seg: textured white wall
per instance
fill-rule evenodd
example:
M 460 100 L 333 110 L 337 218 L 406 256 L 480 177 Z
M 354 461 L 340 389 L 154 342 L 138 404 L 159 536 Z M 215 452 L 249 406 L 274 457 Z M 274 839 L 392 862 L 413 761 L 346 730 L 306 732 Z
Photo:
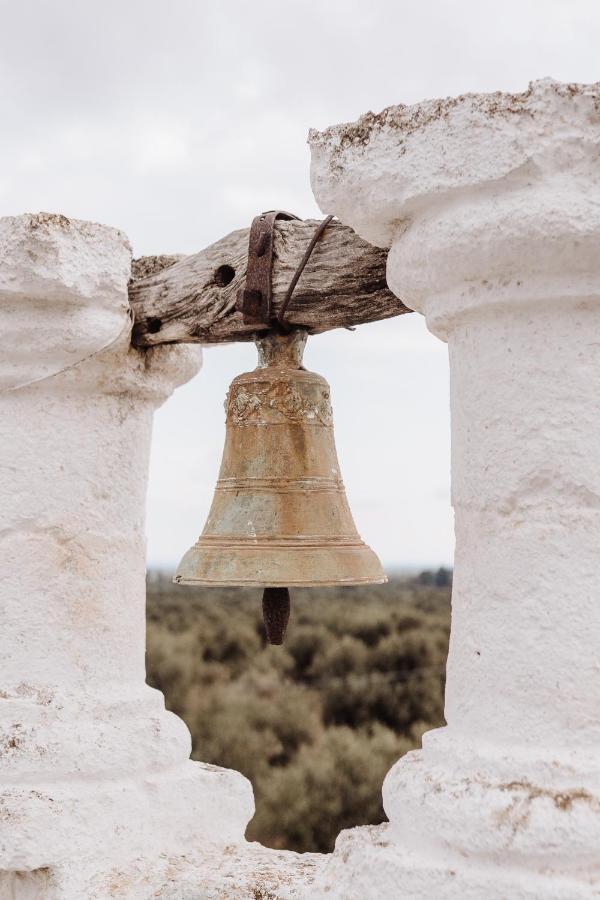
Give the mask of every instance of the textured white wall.
M 600 802 L 598 661 L 600 568 L 597 564 L 600 485 L 597 472 L 600 321 L 600 89 L 539 82 L 523 95 L 474 96 L 398 109 L 313 136 L 314 186 L 325 210 L 336 212 L 369 239 L 390 246 L 389 283 L 449 345 L 452 384 L 453 488 L 457 537 L 453 622 L 446 703 L 448 727 L 424 736 L 423 750 L 406 756 L 388 773 L 383 794 L 391 825 L 344 832 L 321 875 L 322 860 L 245 846 L 242 833 L 254 807 L 250 787 L 239 774 L 188 761 L 189 736 L 182 722 L 164 711 L 162 697 L 144 685 L 144 503 L 152 410 L 199 367 L 197 352 L 175 347 L 143 355 L 129 349 L 128 248 L 124 237 L 112 229 L 43 215 L 0 220 L 0 316 L 7 339 L 0 369 L 0 445 L 2 653 L 0 657 L 0 897 L 50 900 L 237 897 L 436 898 L 579 900 L 599 895 Z
M 600 341 L 600 86 L 561 85 L 545 79 L 519 95 L 476 95 L 397 108 L 312 136 L 314 189 L 324 212 L 334 212 L 369 240 L 389 247 L 388 282 L 409 306 L 425 314 L 429 328 L 448 343 L 451 375 L 452 489 L 456 521 L 456 549 L 452 628 L 446 698 L 447 727 L 423 736 L 423 750 L 406 755 L 387 776 L 383 795 L 390 826 L 343 833 L 320 887 L 334 897 L 589 898 L 600 892 L 600 689 L 598 649 L 600 634 L 598 542 L 600 533 Z
M 47 900 L 102 900 L 106 897 L 182 897 L 181 884 L 196 885 L 194 896 L 222 896 L 220 867 L 239 857 L 235 873 L 224 876 L 228 885 L 254 877 L 257 866 L 242 837 L 253 810 L 252 788 L 241 774 L 189 761 L 190 735 L 183 722 L 164 709 L 163 695 L 145 685 L 145 563 L 144 508 L 153 410 L 200 368 L 201 350 L 187 347 L 160 348 L 145 355 L 129 348 L 130 319 L 127 299 L 130 253 L 126 239 L 117 230 L 49 215 L 0 219 L 0 317 L 4 342 L 0 370 L 0 572 L 1 647 L 0 660 L 0 898 L 43 897 Z M 268 883 L 271 869 L 295 864 L 295 857 L 264 852 L 261 865 Z

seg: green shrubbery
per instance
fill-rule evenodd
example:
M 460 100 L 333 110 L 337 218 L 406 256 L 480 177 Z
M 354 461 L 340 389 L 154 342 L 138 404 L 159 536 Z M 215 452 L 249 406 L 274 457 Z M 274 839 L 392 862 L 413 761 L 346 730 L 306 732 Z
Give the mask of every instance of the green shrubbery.
M 292 616 L 283 648 L 266 645 L 261 617 L 260 590 L 196 589 L 174 586 L 166 576 L 150 575 L 148 583 L 148 682 L 164 692 L 168 707 L 184 718 L 193 735 L 193 757 L 241 771 L 253 781 L 257 810 L 247 836 L 273 847 L 328 851 L 342 828 L 382 821 L 381 786 L 384 775 L 398 756 L 419 745 L 422 732 L 443 723 L 443 691 L 449 627 L 450 576 L 445 569 L 410 580 L 393 579 L 388 586 L 293 591 Z

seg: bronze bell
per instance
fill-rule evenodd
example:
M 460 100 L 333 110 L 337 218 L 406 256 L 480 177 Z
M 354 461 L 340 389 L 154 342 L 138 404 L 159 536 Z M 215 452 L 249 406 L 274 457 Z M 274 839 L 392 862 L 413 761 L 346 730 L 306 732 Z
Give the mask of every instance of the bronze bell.
M 174 579 L 177 583 L 213 586 L 264 586 L 263 608 L 268 641 L 281 644 L 289 615 L 289 586 L 325 586 L 382 583 L 388 580 L 376 555 L 359 537 L 346 498 L 334 442 L 329 384 L 321 376 L 303 369 L 302 357 L 307 335 L 302 329 L 283 334 L 272 331 L 256 340 L 259 356 L 258 368 L 233 379 L 226 401 L 226 438 L 220 473 L 209 515 L 201 536 L 181 560 Z

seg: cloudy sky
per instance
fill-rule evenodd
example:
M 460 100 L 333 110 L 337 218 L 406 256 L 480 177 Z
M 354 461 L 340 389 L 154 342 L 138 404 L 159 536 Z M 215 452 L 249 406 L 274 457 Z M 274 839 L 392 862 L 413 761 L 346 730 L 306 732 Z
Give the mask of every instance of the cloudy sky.
M 18 0 L 0 0 L 0 215 L 47 210 L 118 226 L 129 235 L 135 255 L 197 251 L 270 207 L 285 208 L 305 217 L 319 215 L 309 187 L 307 129 L 352 120 L 368 110 L 471 91 L 523 90 L 531 79 L 550 75 L 558 80 L 590 82 L 600 79 L 600 3 L 596 0 L 418 0 L 253 0 Z M 446 347 L 428 334 L 417 315 L 311 339 L 306 364 L 327 377 L 332 385 L 338 450 L 352 508 L 360 531 L 389 567 L 449 563 L 453 547 L 449 484 L 449 431 Z M 200 530 L 208 508 L 220 460 L 224 430 L 222 402 L 230 379 L 254 364 L 253 347 L 235 346 L 206 350 L 203 373 L 177 393 L 157 414 L 148 506 L 149 564 L 172 567 Z

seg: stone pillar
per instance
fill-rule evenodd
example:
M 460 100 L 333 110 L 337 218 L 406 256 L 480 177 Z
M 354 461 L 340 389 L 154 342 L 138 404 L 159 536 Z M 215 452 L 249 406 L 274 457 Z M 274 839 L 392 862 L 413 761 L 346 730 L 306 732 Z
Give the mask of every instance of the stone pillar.
M 456 551 L 451 638 L 446 691 L 446 727 L 424 735 L 423 749 L 406 755 L 387 775 L 383 795 L 390 826 L 342 833 L 322 884 L 329 897 L 491 898 L 572 900 L 599 896 L 600 877 L 600 86 L 563 85 L 544 79 L 521 94 L 473 95 L 391 109 L 312 136 L 314 190 L 324 212 L 336 214 L 371 242 L 390 247 L 388 274 L 390 286 L 408 305 L 425 315 L 431 332 L 448 342 L 451 382 L 452 444 L 452 491 L 456 520 Z
M 130 321 L 127 293 L 131 253 L 123 235 L 114 229 L 47 215 L 0 219 L 0 490 L 2 523 L 0 536 L 0 897 L 89 898 L 155 896 L 155 883 L 145 877 L 145 859 L 154 865 L 171 853 L 180 857 L 201 846 L 240 842 L 253 811 L 252 789 L 240 774 L 189 760 L 190 736 L 183 722 L 165 710 L 162 695 L 145 684 L 145 560 L 144 509 L 153 410 L 199 369 L 201 351 L 187 347 L 160 348 L 145 354 L 129 348 Z M 128 890 L 134 867 L 139 886 Z M 162 871 L 160 885 L 173 879 Z

